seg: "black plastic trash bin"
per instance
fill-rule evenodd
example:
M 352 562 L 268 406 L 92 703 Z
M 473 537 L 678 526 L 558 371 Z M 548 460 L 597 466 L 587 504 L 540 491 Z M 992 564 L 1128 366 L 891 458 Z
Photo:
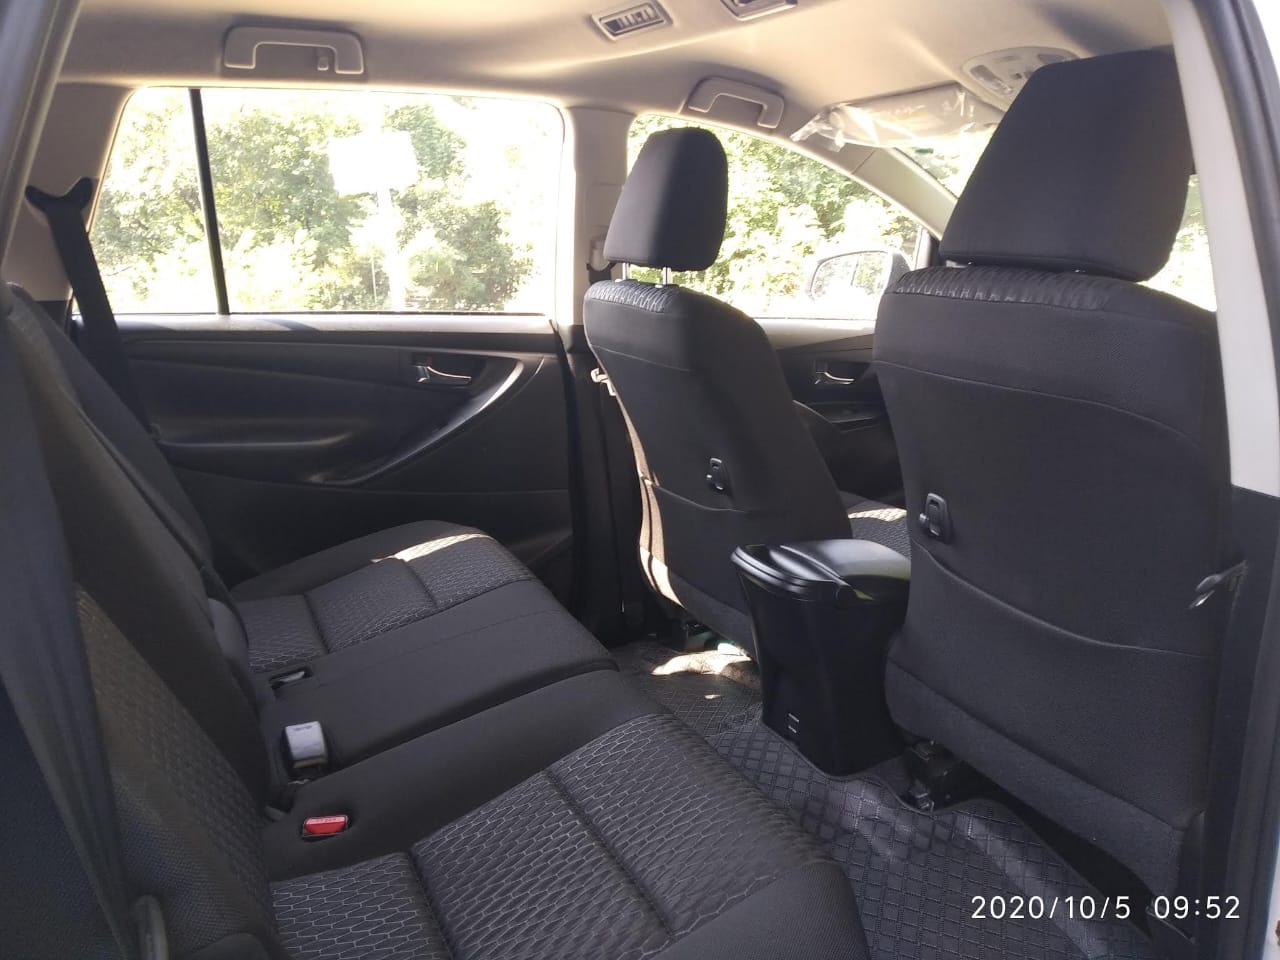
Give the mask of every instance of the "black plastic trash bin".
M 884 664 L 887 642 L 904 620 L 911 565 L 907 559 L 878 543 L 859 540 L 836 540 L 739 547 L 733 555 L 750 609 L 763 690 L 764 722 L 792 742 L 818 767 L 831 775 L 847 775 L 867 768 L 900 752 L 904 744 L 888 713 L 884 696 Z

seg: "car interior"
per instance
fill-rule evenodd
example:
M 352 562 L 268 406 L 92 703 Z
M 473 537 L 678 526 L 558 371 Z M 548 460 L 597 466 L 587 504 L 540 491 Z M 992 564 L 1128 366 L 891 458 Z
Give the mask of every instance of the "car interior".
M 0 213 L 0 603 L 8 613 L 0 648 L 0 956 L 231 959 L 730 958 L 1182 960 L 1276 955 L 1278 651 L 1267 643 L 1280 512 L 1280 418 L 1272 330 L 1280 321 L 1280 85 L 1254 0 L 652 0 L 363 4 L 319 0 L 19 0 L 0 6 Z

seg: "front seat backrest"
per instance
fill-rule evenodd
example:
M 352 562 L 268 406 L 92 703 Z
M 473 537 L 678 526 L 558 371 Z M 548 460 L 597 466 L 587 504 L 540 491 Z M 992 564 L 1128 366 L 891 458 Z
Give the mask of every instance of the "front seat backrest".
M 642 564 L 653 587 L 717 631 L 751 650 L 750 622 L 729 555 L 741 544 L 849 537 L 850 531 L 839 492 L 811 437 L 798 416 L 773 349 L 757 322 L 717 299 L 673 285 L 627 280 L 599 282 L 588 291 L 584 311 L 585 332 L 591 347 L 615 389 L 629 425 L 643 489 Z M 612 261 L 682 271 L 703 271 L 717 259 L 726 226 L 727 162 L 720 141 L 707 130 L 684 128 L 657 133 L 646 142 L 622 191 L 606 239 L 605 256 Z
M 1205 805 L 1208 748 L 1225 599 L 1192 609 L 1198 582 L 1234 562 L 1228 543 L 1228 450 L 1215 318 L 1211 313 L 1141 285 L 1166 263 L 1178 230 L 1193 163 L 1175 65 L 1166 52 L 1146 51 L 1046 67 L 1034 74 L 996 131 L 954 212 L 941 244 L 942 257 L 962 265 L 907 273 L 880 305 L 875 363 L 899 446 L 909 514 L 930 514 L 913 528 L 912 583 L 906 624 L 889 651 L 888 696 L 894 718 L 911 732 L 941 741 L 1021 799 L 1115 855 L 1160 893 L 1174 885 L 1183 838 Z

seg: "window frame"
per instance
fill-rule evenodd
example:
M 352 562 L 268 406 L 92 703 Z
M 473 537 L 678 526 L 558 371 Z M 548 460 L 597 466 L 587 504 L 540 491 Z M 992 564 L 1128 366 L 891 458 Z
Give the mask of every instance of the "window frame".
M 562 170 L 570 144 L 568 120 L 562 105 L 535 97 L 507 96 L 485 91 L 473 93 L 430 89 L 391 89 L 332 86 L 285 87 L 268 84 L 190 85 L 179 82 L 146 84 L 131 89 L 123 99 L 111 131 L 89 225 L 91 241 L 94 220 L 100 211 L 104 185 L 109 183 L 110 166 L 131 104 L 138 94 L 153 89 L 187 94 L 189 114 L 181 119 L 190 124 L 195 156 L 195 170 L 200 198 L 200 225 L 205 235 L 214 296 L 214 315 L 225 321 L 252 323 L 273 318 L 306 317 L 325 326 L 346 327 L 365 319 L 385 317 L 474 319 L 501 318 L 550 320 L 554 316 L 561 255 L 559 220 L 564 187 Z M 217 204 L 217 185 L 213 172 L 203 93 L 207 90 L 321 92 L 361 95 L 396 95 L 430 97 L 463 97 L 505 103 L 526 103 L 550 110 L 557 117 L 554 174 L 545 185 L 547 214 L 550 223 L 540 256 L 546 257 L 550 291 L 538 309 L 469 309 L 458 307 L 434 310 L 354 309 L 232 309 L 232 290 L 228 282 Z M 161 309 L 116 311 L 121 315 L 145 322 L 180 322 L 185 318 L 197 320 L 211 316 L 206 310 L 180 311 Z

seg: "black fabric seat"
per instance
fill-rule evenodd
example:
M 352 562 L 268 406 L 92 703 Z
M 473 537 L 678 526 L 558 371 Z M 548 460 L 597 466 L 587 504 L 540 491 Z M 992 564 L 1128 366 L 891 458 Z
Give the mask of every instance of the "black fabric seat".
M 939 740 L 1026 802 L 1114 854 L 1157 892 L 1170 892 L 1177 881 L 1183 843 L 1206 804 L 1209 735 L 1228 590 L 1196 606 L 1197 584 L 1236 561 L 1230 538 L 1227 434 L 1215 318 L 1204 310 L 1135 283 L 1158 272 L 1175 242 L 1192 163 L 1175 63 L 1167 52 L 1140 52 L 1046 67 L 1034 74 L 995 133 L 955 210 L 941 245 L 943 257 L 967 266 L 910 272 L 883 300 L 876 330 L 875 363 L 899 446 L 909 510 L 939 516 L 932 532 L 914 524 L 912 585 L 905 627 L 890 648 L 887 693 L 892 716 L 909 731 Z M 930 494 L 946 502 L 946 517 L 926 503 Z
M 238 585 L 233 594 L 247 631 L 250 667 L 256 672 L 275 672 L 365 641 L 510 583 L 535 580 L 532 574 L 493 539 L 471 528 L 429 521 L 387 530 L 312 555 Z M 18 290 L 29 310 L 16 318 L 28 358 L 56 378 L 83 414 L 85 423 L 125 466 L 133 483 L 143 489 L 154 511 L 164 514 L 171 535 L 185 545 L 194 562 L 214 578 L 212 548 L 202 521 L 158 448 L 73 345 L 44 319 L 43 313 Z
M 407 624 L 423 621 L 461 603 L 514 584 L 535 582 L 534 575 L 495 541 L 477 530 L 428 520 L 375 533 L 307 557 L 238 585 L 231 593 L 247 630 L 250 666 L 255 672 L 274 672 L 355 646 Z M 489 599 L 498 606 L 504 606 L 500 595 Z
M 469 631 L 473 657 L 505 659 L 488 641 L 504 616 L 520 625 L 511 640 L 542 647 L 533 619 L 548 617 L 545 638 L 587 643 L 587 661 L 604 653 L 541 588 L 473 532 L 426 523 L 360 540 L 242 586 L 239 599 L 220 594 L 156 504 L 79 404 L 29 303 L 21 300 L 7 320 L 15 331 L 78 586 L 76 601 L 110 775 L 130 896 L 153 896 L 160 905 L 170 957 L 178 958 L 455 958 L 692 957 L 773 958 L 789 951 L 818 960 L 866 960 L 865 941 L 850 887 L 827 854 L 717 756 L 711 746 L 611 670 L 585 669 L 579 657 L 572 673 L 472 702 L 461 718 L 437 717 L 427 730 L 402 726 L 397 740 L 281 795 L 276 743 L 255 727 L 282 703 L 253 672 L 233 608 L 274 602 L 315 620 L 314 680 L 346 657 L 348 670 L 309 689 L 317 704 L 354 675 L 367 685 L 343 735 L 369 742 L 388 710 L 419 711 L 457 678 L 434 665 L 413 670 L 388 652 L 400 642 L 416 658 Z M 324 612 L 360 617 L 370 595 L 398 613 L 364 632 Z M 305 817 L 347 815 L 348 829 L 324 841 L 303 839 Z M 447 576 L 413 563 L 473 544 Z M 469 670 L 492 680 L 494 663 Z M 417 592 L 397 563 L 422 585 Z
M 750 652 L 751 624 L 729 555 L 743 544 L 857 537 L 874 539 L 901 551 L 908 550 L 904 511 L 869 502 L 852 518 L 809 432 L 798 415 L 775 354 L 763 330 L 754 320 L 717 299 L 673 285 L 623 280 L 593 284 L 584 307 L 585 330 L 591 348 L 616 391 L 630 431 L 642 487 L 643 521 L 640 544 L 642 566 L 653 588 Z M 724 151 L 716 137 L 705 129 L 687 128 L 656 133 L 644 146 L 618 200 L 605 244 L 605 256 L 616 262 L 683 271 L 707 269 L 717 258 L 725 231 L 728 175 Z
M 494 540 L 469 528 L 437 523 L 412 524 L 353 541 L 242 584 L 230 595 L 203 558 L 208 538 L 156 446 L 39 309 L 21 296 L 9 320 L 25 367 L 53 484 L 68 532 L 75 574 L 156 668 L 170 677 L 184 703 L 227 737 L 222 746 L 241 751 L 248 739 L 276 744 L 286 724 L 321 721 L 335 764 L 342 765 L 550 682 L 587 671 L 616 668 L 607 651 L 557 603 L 548 590 Z M 258 721 L 227 730 L 220 703 L 230 697 L 256 705 Z M 305 667 L 307 677 L 272 691 L 268 678 Z
M 173 957 L 389 957 L 701 957 L 772 958 L 780 955 L 865 960 L 866 946 L 853 897 L 842 873 L 821 849 L 720 759 L 705 741 L 610 672 L 577 677 L 476 715 L 301 788 L 289 816 L 272 821 L 261 814 L 266 798 L 236 771 L 254 756 L 232 763 L 88 594 L 80 592 L 79 608 L 113 778 L 130 879 L 161 902 Z M 349 830 L 329 840 L 308 843 L 300 836 L 300 819 L 318 812 L 350 816 Z

